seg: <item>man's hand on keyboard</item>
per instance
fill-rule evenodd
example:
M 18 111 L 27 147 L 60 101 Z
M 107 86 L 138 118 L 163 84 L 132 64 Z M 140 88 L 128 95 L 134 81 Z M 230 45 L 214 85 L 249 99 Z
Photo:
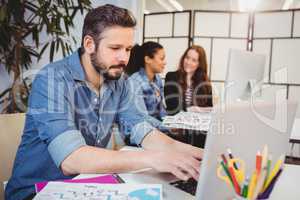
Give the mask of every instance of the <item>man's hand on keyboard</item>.
M 149 157 L 150 166 L 154 169 L 160 172 L 169 172 L 176 176 L 178 178 L 182 180 L 187 180 L 192 177 L 197 180 L 199 176 L 200 165 L 200 161 L 194 156 L 190 153 L 175 151 L 151 151 L 152 156 Z

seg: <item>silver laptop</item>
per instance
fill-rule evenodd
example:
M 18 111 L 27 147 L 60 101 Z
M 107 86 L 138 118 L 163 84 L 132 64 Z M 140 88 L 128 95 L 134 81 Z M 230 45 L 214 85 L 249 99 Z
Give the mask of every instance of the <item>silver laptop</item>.
M 217 158 L 223 153 L 226 153 L 227 149 L 230 148 L 234 156 L 243 159 L 247 164 L 246 172 L 252 172 L 255 166 L 255 156 L 258 150 L 262 150 L 265 145 L 268 145 L 269 151 L 272 155 L 273 159 L 277 159 L 280 155 L 285 154 L 288 150 L 288 142 L 295 115 L 297 104 L 292 102 L 287 101 L 275 104 L 261 102 L 252 104 L 243 102 L 235 103 L 235 105 L 217 109 L 213 115 L 211 126 L 209 130 L 205 146 L 204 157 L 201 166 L 199 181 L 198 182 L 196 196 L 189 194 L 170 185 L 170 182 L 174 181 L 174 177 L 167 174 L 160 174 L 149 171 L 139 175 L 135 174 L 121 177 L 127 182 L 144 183 L 159 183 L 163 184 L 163 193 L 164 199 L 186 199 L 209 200 L 217 199 L 218 200 L 226 200 L 234 197 L 233 191 L 221 180 L 217 178 L 216 170 L 218 166 Z

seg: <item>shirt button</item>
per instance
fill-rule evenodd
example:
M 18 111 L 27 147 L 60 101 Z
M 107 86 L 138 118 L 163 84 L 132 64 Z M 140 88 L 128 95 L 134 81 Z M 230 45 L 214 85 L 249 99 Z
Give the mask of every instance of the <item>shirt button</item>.
M 96 98 L 95 97 L 94 102 L 97 103 L 98 99 Z
M 100 144 L 100 139 L 99 140 L 98 138 L 97 143 Z
M 102 120 L 100 117 L 99 119 L 100 123 Z

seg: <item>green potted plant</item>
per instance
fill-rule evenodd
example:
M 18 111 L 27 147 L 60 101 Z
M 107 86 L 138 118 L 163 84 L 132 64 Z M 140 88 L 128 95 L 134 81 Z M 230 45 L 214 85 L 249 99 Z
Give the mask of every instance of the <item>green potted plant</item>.
M 52 63 L 55 53 L 61 51 L 64 57 L 72 52 L 71 42 L 76 43 L 75 37 L 70 33 L 70 29 L 74 26 L 74 21 L 75 17 L 78 12 L 83 13 L 91 8 L 91 4 L 90 0 L 35 0 L 0 0 L 0 62 L 13 77 L 13 82 L 12 86 L 4 91 L 0 95 L 0 105 L 2 105 L 2 112 L 6 113 L 25 112 L 27 103 L 28 96 L 30 89 L 30 84 L 26 79 L 22 79 L 21 75 L 23 71 L 30 69 L 33 58 L 40 60 L 46 49 L 50 49 L 49 59 Z M 41 34 L 46 34 L 50 39 L 46 41 L 42 41 Z

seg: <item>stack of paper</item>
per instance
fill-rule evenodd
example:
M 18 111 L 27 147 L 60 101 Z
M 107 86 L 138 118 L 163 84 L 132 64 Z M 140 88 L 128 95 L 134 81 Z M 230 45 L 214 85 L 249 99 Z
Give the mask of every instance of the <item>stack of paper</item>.
M 193 112 L 181 112 L 173 116 L 166 116 L 163 121 L 163 125 L 169 128 L 175 128 L 186 129 L 204 131 L 208 131 L 211 121 L 211 113 L 206 113 L 208 112 L 203 113 Z
M 162 200 L 162 186 L 157 184 L 115 184 L 77 183 L 55 182 L 49 182 L 45 188 L 35 196 L 34 200 L 134 200 L 141 200 L 145 199 L 150 200 Z

